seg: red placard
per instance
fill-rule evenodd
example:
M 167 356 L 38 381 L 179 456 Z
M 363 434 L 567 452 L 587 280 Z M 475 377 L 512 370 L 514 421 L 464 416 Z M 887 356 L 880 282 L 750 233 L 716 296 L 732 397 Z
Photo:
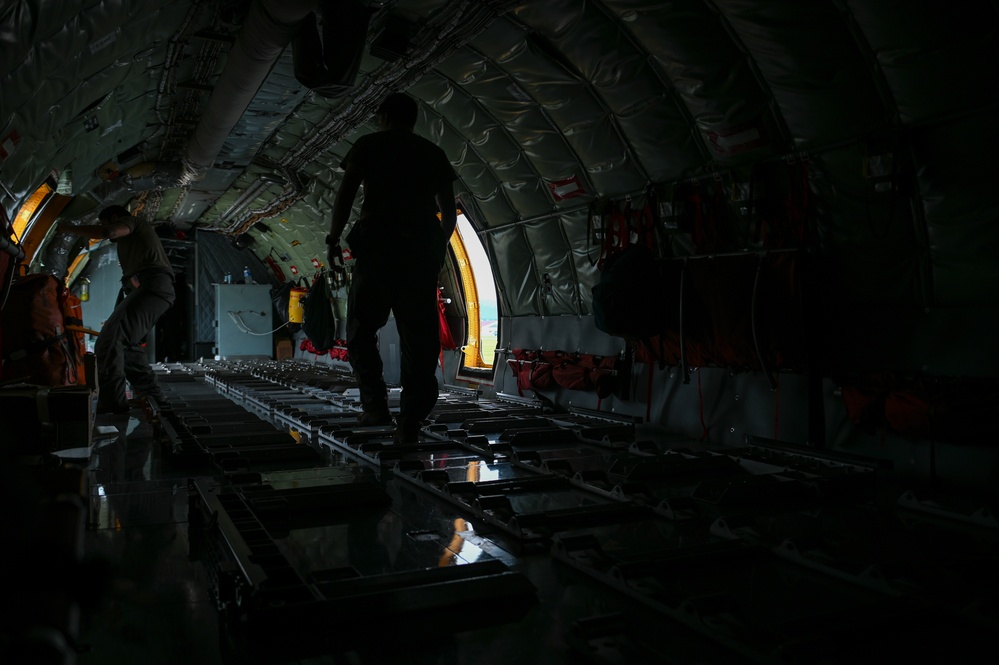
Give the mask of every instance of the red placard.
M 585 191 L 577 176 L 572 177 L 556 181 L 548 182 L 547 185 L 552 196 L 556 201 L 560 201 L 584 195 Z
M 0 160 L 6 160 L 15 150 L 17 145 L 20 141 L 20 136 L 16 130 L 12 130 L 6 135 L 0 138 Z
M 746 122 L 720 130 L 707 132 L 707 136 L 714 151 L 724 155 L 732 155 L 767 146 L 769 142 L 761 122 Z

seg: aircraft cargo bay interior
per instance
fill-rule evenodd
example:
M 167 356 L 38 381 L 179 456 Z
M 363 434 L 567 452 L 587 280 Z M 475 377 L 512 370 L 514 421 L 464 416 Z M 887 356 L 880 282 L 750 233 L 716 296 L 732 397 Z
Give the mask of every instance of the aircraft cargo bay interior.
M 997 3 L 882 0 L 189 0 L 52 2 L 0 1 L 0 486 L 9 519 L 0 548 L 0 662 L 35 664 L 505 664 L 983 662 L 996 655 L 999 500 L 999 229 L 991 163 L 998 141 Z

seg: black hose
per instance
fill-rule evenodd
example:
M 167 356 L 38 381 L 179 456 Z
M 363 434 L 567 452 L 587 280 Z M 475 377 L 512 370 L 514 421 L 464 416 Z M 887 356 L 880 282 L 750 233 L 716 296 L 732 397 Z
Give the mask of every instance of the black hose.
M 10 241 L 8 238 L 0 237 L 0 250 L 12 256 L 19 261 L 25 259 L 25 253 L 22 247 L 18 244 Z

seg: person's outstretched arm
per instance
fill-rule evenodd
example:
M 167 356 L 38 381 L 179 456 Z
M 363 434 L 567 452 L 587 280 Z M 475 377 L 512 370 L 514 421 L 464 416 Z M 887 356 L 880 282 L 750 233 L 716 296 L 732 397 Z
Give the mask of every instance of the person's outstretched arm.
M 58 232 L 90 239 L 116 239 L 128 235 L 132 229 L 129 225 L 121 222 L 115 222 L 87 225 L 71 225 L 65 222 L 60 222 L 57 227 Z
M 327 238 L 328 248 L 328 264 L 333 265 L 334 259 L 341 256 L 339 247 L 341 237 L 349 219 L 354 199 L 362 181 L 362 175 L 359 169 L 353 164 L 347 164 L 345 173 L 334 201 L 329 234 Z

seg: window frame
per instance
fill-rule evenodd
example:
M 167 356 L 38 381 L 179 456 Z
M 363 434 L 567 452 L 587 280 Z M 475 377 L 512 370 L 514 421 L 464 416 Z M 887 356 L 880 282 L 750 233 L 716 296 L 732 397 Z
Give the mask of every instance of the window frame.
M 450 240 L 450 244 L 464 303 L 464 314 L 466 321 L 464 343 L 458 348 L 461 352 L 461 362 L 456 371 L 456 378 L 489 385 L 493 383 L 498 363 L 496 350 L 494 348 L 492 363 L 487 365 L 482 353 L 482 338 L 481 334 L 482 312 L 479 300 L 481 284 L 475 279 L 477 273 L 473 266 L 466 246 L 469 240 L 464 237 L 457 226 Z M 492 287 L 495 293 L 495 283 L 489 253 L 476 236 L 475 242 L 480 242 L 482 252 L 489 264 Z M 460 206 L 458 211 L 459 218 L 463 216 L 474 232 L 475 226 L 471 218 Z M 497 324 L 496 339 L 496 348 L 500 348 L 500 326 Z M 498 294 L 496 292 L 497 322 L 501 319 Z M 474 339 L 476 343 L 469 345 L 469 339 Z M 475 314 L 474 326 L 472 316 L 473 310 Z M 469 362 L 470 355 L 475 360 Z

